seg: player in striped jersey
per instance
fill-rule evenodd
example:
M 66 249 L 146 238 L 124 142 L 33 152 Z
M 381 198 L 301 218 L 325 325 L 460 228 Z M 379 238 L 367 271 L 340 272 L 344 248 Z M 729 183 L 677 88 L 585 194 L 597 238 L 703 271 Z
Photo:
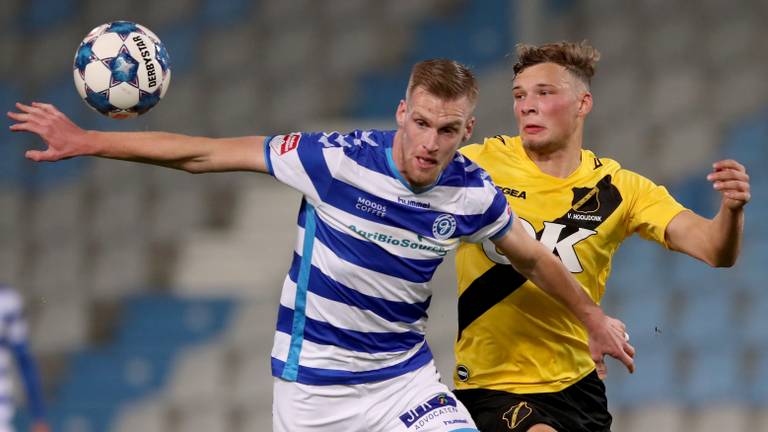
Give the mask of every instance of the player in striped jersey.
M 677 203 L 666 189 L 606 158 L 600 158 L 582 147 L 584 121 L 593 103 L 588 87 L 599 54 L 587 44 L 558 43 L 539 46 L 519 46 L 512 92 L 520 136 L 498 135 L 480 144 L 463 147 L 460 151 L 484 168 L 503 192 L 531 236 L 537 238 L 562 260 L 597 303 L 604 292 L 613 254 L 624 239 L 636 233 L 665 247 L 691 255 L 713 266 L 731 266 L 738 256 L 744 220 L 743 206 L 750 200 L 750 188 L 744 167 L 734 160 L 718 161 L 708 178 L 722 195 L 721 209 L 713 220 L 702 218 Z M 594 363 L 587 346 L 587 335 L 575 318 L 523 276 L 487 242 L 483 245 L 464 243 L 457 252 L 457 270 L 459 290 L 459 336 L 456 343 L 456 395 L 468 407 L 481 431 L 577 432 L 609 432 L 612 421 L 601 377 L 606 375 L 603 362 Z
M 0 342 L 4 348 L 0 352 L 0 432 L 10 432 L 14 430 L 12 420 L 15 413 L 12 387 L 11 358 L 15 359 L 25 388 L 28 408 L 32 423 L 31 431 L 36 432 L 45 432 L 49 430 L 47 423 L 44 418 L 44 407 L 40 381 L 35 362 L 29 350 L 28 343 L 28 330 L 23 311 L 23 301 L 18 292 L 9 286 L 0 283 Z
M 303 193 L 294 258 L 283 286 L 272 354 L 272 371 L 275 378 L 273 419 L 275 431 L 476 431 L 471 417 L 440 380 L 424 336 L 431 293 L 428 282 L 448 251 L 455 249 L 461 239 L 474 242 L 491 240 L 524 274 L 564 304 L 588 327 L 595 359 L 609 353 L 632 368 L 633 348 L 624 340 L 620 322 L 604 315 L 556 258 L 528 236 L 484 171 L 455 151 L 471 136 L 477 88 L 473 74 L 463 66 L 450 60 L 430 60 L 415 65 L 405 97 L 396 109 L 397 131 L 357 131 L 350 133 L 299 133 L 214 140 L 159 133 L 106 133 L 80 130 L 50 105 L 16 105 L 21 113 L 11 113 L 12 130 L 38 133 L 49 147 L 26 155 L 33 160 L 54 160 L 83 154 L 153 163 L 194 172 L 245 170 L 267 173 Z

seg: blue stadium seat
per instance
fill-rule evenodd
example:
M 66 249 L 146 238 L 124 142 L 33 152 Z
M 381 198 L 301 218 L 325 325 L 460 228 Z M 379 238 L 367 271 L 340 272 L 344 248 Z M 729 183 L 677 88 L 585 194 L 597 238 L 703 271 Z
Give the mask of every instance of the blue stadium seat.
M 676 353 L 671 344 L 661 342 L 644 345 L 636 344 L 637 351 L 635 359 L 636 370 L 634 374 L 630 375 L 620 369 L 622 366 L 615 362 L 611 362 L 608 378 L 617 381 L 609 383 L 607 388 L 609 400 L 618 407 L 636 406 L 653 402 L 658 403 L 671 402 L 679 399 L 681 386 L 676 368 Z
M 669 281 L 671 289 L 686 293 L 706 293 L 714 291 L 727 290 L 732 288 L 738 285 L 736 272 L 734 269 L 722 268 L 714 268 L 703 262 L 681 253 L 671 253 L 667 261 L 669 268 Z
M 766 291 L 765 289 L 768 272 L 768 268 L 766 268 L 766 257 L 768 257 L 768 233 L 764 234 L 756 234 L 752 236 L 747 235 L 744 242 L 740 256 L 736 264 L 732 269 L 730 273 L 741 288 L 757 295 L 765 295 Z
M 759 168 L 761 163 L 768 162 L 768 146 L 765 145 L 768 141 L 768 109 L 759 111 L 749 118 L 731 128 L 725 135 L 726 141 L 722 147 L 721 152 L 722 157 L 735 159 L 744 163 L 749 167 Z M 756 169 L 754 174 L 759 174 Z
M 610 312 L 625 323 L 632 339 L 632 343 L 643 344 L 649 344 L 658 343 L 669 338 L 669 328 L 671 328 L 669 295 L 656 291 L 645 292 L 640 286 L 636 290 L 623 294 L 620 299 L 620 304 Z
M 685 179 L 669 186 L 668 188 L 671 194 L 683 205 L 693 211 L 706 217 L 713 217 L 719 208 L 720 199 L 720 195 L 713 190 L 710 182 L 706 178 L 710 171 L 710 166 L 705 169 L 690 175 Z
M 766 345 L 762 345 L 758 358 L 749 380 L 746 385 L 748 394 L 751 401 L 755 403 L 756 405 L 764 408 L 768 407 L 768 349 Z
M 254 2 L 247 0 L 206 0 L 202 6 L 202 21 L 205 26 L 215 27 L 219 27 L 231 25 L 248 17 L 249 12 L 254 6 Z
M 685 365 L 686 379 L 682 397 L 694 406 L 704 406 L 720 404 L 724 402 L 742 403 L 747 397 L 744 353 L 741 344 L 726 340 L 713 338 L 709 346 L 693 351 L 689 363 Z
M 753 346 L 762 347 L 768 346 L 768 293 L 763 285 L 761 290 L 757 290 L 750 293 L 751 297 L 746 305 L 746 309 L 744 315 L 744 320 L 740 332 L 743 336 L 746 343 Z
M 735 313 L 734 296 L 735 290 L 724 289 L 698 292 L 691 290 L 686 293 L 684 297 L 685 303 L 677 317 L 677 321 L 672 332 L 677 339 L 687 346 L 699 349 L 712 345 L 713 341 L 729 340 L 737 333 L 738 329 L 734 324 Z
M 198 68 L 199 40 L 202 34 L 200 26 L 189 22 L 183 22 L 183 23 L 166 28 L 157 29 L 156 33 L 165 46 L 169 54 L 172 73 L 171 82 L 169 89 L 172 91 L 174 80 L 181 76 L 189 70 L 193 70 Z
M 23 30 L 30 33 L 50 31 L 51 27 L 67 22 L 79 9 L 76 5 L 76 0 L 29 0 L 26 4 L 24 13 L 22 13 L 21 22 Z
M 56 401 L 51 410 L 53 430 L 68 431 L 98 431 L 107 430 L 119 405 L 133 401 L 156 393 L 165 385 L 176 354 L 183 348 L 191 344 L 201 343 L 217 335 L 228 325 L 234 306 L 234 301 L 219 299 L 197 299 L 189 300 L 163 296 L 144 295 L 128 299 L 119 324 L 117 340 L 106 347 L 87 350 L 74 355 L 67 373 L 56 393 Z M 81 426 L 88 429 L 72 429 Z
M 654 242 L 643 239 L 636 235 L 624 241 L 613 257 L 612 270 L 607 282 L 606 292 L 618 291 L 622 294 L 639 291 L 646 293 L 668 293 L 668 285 L 665 272 L 665 265 L 669 252 L 662 246 Z
M 459 10 L 449 18 L 435 19 L 424 24 L 419 33 L 411 57 L 412 62 L 420 59 L 440 57 L 454 59 L 475 68 L 480 68 L 486 65 L 498 63 L 510 51 L 513 29 L 509 18 L 516 2 L 505 0 L 487 0 L 483 2 L 465 2 Z
M 489 0 L 484 2 L 465 2 L 450 18 L 440 17 L 422 25 L 415 44 L 402 65 L 393 71 L 381 72 L 366 76 L 360 82 L 361 88 L 357 106 L 352 107 L 350 114 L 363 118 L 390 118 L 403 94 L 403 90 L 408 78 L 412 64 L 423 59 L 441 57 L 454 59 L 466 64 L 476 70 L 503 60 L 512 47 L 511 43 L 513 39 L 510 18 L 517 2 L 501 0 Z
M 24 152 L 28 146 L 30 136 L 27 134 L 11 133 L 6 126 L 0 129 L 0 185 L 18 186 L 22 181 L 24 174 L 25 161 L 24 156 Z M 0 105 L 7 111 L 11 110 L 15 111 L 14 103 L 20 100 L 21 94 L 17 88 L 0 82 Z M 10 124 L 10 120 L 6 119 L 5 125 Z
M 170 344 L 180 345 L 201 342 L 213 336 L 227 327 L 234 308 L 234 302 L 230 300 L 218 299 L 181 299 L 170 296 L 139 296 L 131 299 L 127 302 L 117 340 L 121 344 L 129 346 L 138 345 L 163 346 Z

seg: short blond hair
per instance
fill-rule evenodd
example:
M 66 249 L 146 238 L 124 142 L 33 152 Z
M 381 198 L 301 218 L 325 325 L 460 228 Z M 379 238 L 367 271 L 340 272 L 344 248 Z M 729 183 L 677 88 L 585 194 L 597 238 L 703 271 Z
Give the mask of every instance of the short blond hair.
M 587 86 L 591 85 L 591 79 L 595 73 L 596 64 L 600 58 L 600 52 L 585 41 L 578 43 L 563 41 L 536 46 L 524 44 L 517 44 L 516 49 L 518 61 L 513 66 L 514 78 L 527 68 L 542 63 L 554 63 L 564 67 Z
M 467 66 L 453 60 L 445 59 L 432 59 L 416 63 L 412 69 L 407 90 L 407 96 L 410 96 L 415 88 L 420 87 L 433 95 L 445 100 L 455 100 L 465 96 L 474 105 L 477 100 L 479 91 L 475 76 Z

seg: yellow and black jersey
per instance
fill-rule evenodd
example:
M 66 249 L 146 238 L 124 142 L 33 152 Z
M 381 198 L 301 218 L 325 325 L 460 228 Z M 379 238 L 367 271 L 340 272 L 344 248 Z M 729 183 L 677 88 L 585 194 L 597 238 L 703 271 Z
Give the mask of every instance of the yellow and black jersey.
M 504 192 L 511 207 L 528 233 L 552 250 L 597 303 L 602 298 L 610 269 L 612 255 L 625 238 L 635 233 L 666 246 L 665 229 L 672 218 L 684 209 L 667 191 L 639 174 L 624 169 L 614 160 L 597 158 L 591 151 L 581 150 L 581 165 L 568 178 L 557 178 L 543 173 L 527 155 L 519 137 L 500 136 L 461 148 L 461 152 L 487 171 L 498 188 Z M 588 349 L 586 330 L 568 310 L 517 272 L 489 240 L 481 244 L 462 243 L 457 253 L 457 268 L 459 299 L 459 331 L 456 346 L 457 365 L 454 377 L 457 389 L 483 388 L 519 393 L 558 392 L 581 379 L 595 368 Z

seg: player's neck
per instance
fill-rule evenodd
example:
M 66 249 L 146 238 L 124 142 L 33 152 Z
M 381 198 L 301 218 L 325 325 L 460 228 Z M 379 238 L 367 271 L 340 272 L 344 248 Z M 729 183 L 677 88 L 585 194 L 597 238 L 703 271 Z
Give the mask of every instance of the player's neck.
M 533 148 L 525 147 L 526 154 L 536 165 L 542 172 L 553 177 L 564 178 L 569 176 L 578 169 L 581 163 L 581 143 L 571 142 L 557 148 Z

